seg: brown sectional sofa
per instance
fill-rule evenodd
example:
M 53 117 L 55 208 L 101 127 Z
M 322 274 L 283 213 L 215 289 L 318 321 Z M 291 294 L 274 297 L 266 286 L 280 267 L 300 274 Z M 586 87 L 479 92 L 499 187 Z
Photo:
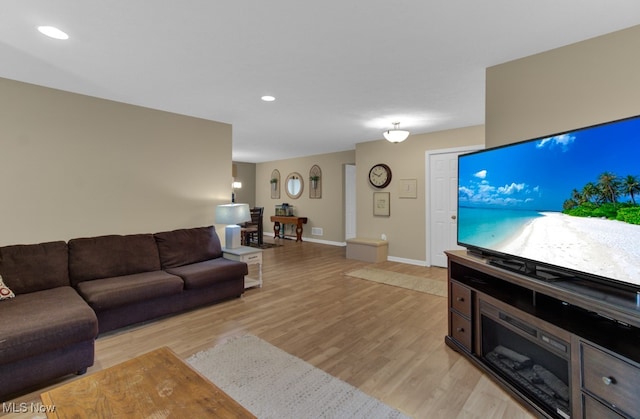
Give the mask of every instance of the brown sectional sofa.
M 37 244 L 0 247 L 0 273 L 6 285 L 16 294 L 16 298 L 0 301 L 0 399 L 4 402 L 6 396 L 69 373 L 84 373 L 94 360 L 94 342 L 98 334 L 131 324 L 241 295 L 244 290 L 244 277 L 247 273 L 247 264 L 222 258 L 222 249 L 214 226 L 169 231 L 153 234 L 113 235 Z

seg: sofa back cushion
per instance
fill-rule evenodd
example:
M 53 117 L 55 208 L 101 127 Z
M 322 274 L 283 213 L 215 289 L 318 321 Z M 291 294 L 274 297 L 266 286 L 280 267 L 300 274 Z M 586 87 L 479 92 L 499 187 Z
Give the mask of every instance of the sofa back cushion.
M 162 269 L 172 268 L 217 258 L 222 256 L 221 244 L 214 226 L 182 229 L 154 234 L 160 256 Z
M 83 281 L 113 277 L 160 270 L 160 262 L 156 244 L 152 234 L 135 234 L 131 235 L 111 235 L 88 238 L 80 238 L 69 240 L 69 275 L 71 282 L 74 286 Z
M 0 247 L 0 273 L 6 285 L 16 294 L 21 294 L 70 285 L 68 270 L 68 248 L 64 240 L 46 243 L 23 245 L 13 245 Z

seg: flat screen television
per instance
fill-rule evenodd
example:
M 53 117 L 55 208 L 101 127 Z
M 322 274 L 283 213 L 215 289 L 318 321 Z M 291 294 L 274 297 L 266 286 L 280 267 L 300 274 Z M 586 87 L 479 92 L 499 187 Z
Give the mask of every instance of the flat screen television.
M 462 155 L 458 158 L 458 244 L 483 255 L 493 263 L 545 280 L 585 279 L 635 293 L 640 289 L 640 116 L 624 119 Z

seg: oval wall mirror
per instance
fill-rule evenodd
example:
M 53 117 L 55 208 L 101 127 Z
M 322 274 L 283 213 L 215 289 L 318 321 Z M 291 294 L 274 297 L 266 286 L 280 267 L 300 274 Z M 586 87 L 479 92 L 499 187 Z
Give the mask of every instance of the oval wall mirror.
M 287 176 L 285 185 L 285 189 L 288 196 L 292 199 L 296 199 L 300 197 L 303 191 L 304 187 L 302 176 L 296 172 L 292 172 Z

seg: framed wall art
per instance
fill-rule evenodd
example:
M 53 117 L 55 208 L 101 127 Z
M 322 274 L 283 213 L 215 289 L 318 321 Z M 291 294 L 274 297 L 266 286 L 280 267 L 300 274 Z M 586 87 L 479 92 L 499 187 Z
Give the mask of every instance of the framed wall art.
M 322 198 L 322 173 L 321 168 L 317 165 L 313 165 L 309 172 L 309 198 L 314 199 L 318 199 Z
M 398 188 L 399 198 L 417 198 L 417 179 L 400 179 Z
M 274 169 L 271 174 L 270 183 L 271 199 L 280 199 L 280 174 L 279 170 L 275 169 Z
M 390 192 L 373 192 L 373 216 L 390 216 Z

